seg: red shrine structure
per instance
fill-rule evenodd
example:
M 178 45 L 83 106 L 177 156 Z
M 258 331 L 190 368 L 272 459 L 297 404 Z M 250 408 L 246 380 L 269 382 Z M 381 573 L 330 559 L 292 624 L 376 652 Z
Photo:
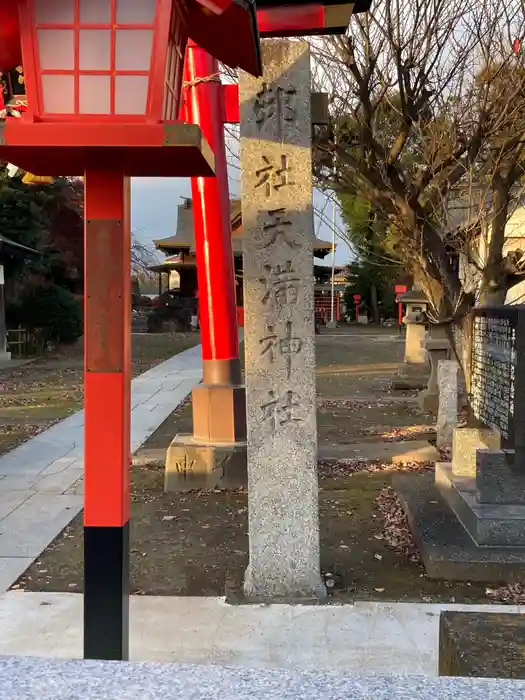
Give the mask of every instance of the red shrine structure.
M 0 0 L 0 70 L 10 70 L 21 62 L 24 69 L 27 109 L 17 116 L 7 116 L 0 121 L 0 158 L 37 175 L 46 175 L 51 165 L 58 175 L 84 175 L 85 189 L 85 364 L 84 653 L 86 658 L 121 659 L 128 658 L 130 407 L 131 358 L 130 353 L 130 175 L 206 177 L 210 183 L 215 172 L 215 157 L 209 141 L 214 135 L 204 123 L 205 135 L 199 125 L 179 121 L 184 60 L 188 41 L 196 42 L 209 53 L 201 73 L 216 67 L 215 59 L 258 75 L 262 74 L 254 4 L 248 0 L 67 0 Z

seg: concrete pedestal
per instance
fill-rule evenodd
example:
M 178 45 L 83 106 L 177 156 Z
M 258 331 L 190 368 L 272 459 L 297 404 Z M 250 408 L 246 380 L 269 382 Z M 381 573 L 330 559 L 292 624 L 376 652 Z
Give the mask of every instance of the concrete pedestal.
M 205 490 L 213 490 L 218 487 L 225 488 L 231 488 L 243 485 L 246 478 L 246 443 L 220 445 L 197 440 L 193 435 L 182 434 L 176 436 L 167 451 L 165 473 L 165 482 L 164 489 L 166 493 L 175 492 L 181 492 L 198 489 Z

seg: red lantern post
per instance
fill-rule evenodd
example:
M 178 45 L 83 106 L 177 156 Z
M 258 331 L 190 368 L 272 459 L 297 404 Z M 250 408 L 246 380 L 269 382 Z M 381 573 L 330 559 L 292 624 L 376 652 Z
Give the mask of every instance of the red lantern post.
M 28 109 L 18 118 L 8 116 L 0 122 L 0 158 L 37 175 L 48 175 L 51 166 L 57 174 L 85 177 L 85 375 L 84 654 L 87 658 L 124 659 L 128 657 L 129 515 L 131 332 L 129 176 L 214 176 L 214 157 L 198 126 L 178 121 L 184 57 L 188 36 L 199 36 L 203 46 L 230 65 L 259 73 L 260 64 L 252 4 L 225 0 L 211 11 L 196 0 L 50 0 L 11 0 L 18 12 Z M 236 42 L 227 37 L 234 31 Z
M 396 297 L 396 301 L 398 305 L 398 326 L 400 330 L 402 325 L 403 319 L 403 305 L 401 299 L 401 295 L 407 292 L 407 285 L 395 285 L 394 290 Z
M 234 271 L 232 250 L 229 193 L 223 119 L 224 111 L 224 99 L 220 81 L 218 60 L 190 40 L 187 48 L 185 68 L 185 115 L 187 120 L 200 126 L 214 153 L 216 168 L 216 178 L 202 177 L 192 179 L 192 193 L 199 293 L 203 364 L 203 384 L 193 390 L 193 439 L 210 444 L 233 444 L 246 440 L 246 412 L 240 365 Z
M 361 299 L 361 295 L 357 294 L 354 294 L 353 297 L 355 306 L 356 318 L 356 323 L 359 323 L 359 307 Z

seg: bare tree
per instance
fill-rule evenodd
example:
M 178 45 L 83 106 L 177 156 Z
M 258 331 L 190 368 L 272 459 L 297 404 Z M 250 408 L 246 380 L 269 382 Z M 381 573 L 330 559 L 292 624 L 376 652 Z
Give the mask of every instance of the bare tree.
M 313 40 L 316 79 L 319 89 L 331 92 L 331 127 L 319 140 L 316 170 L 320 186 L 365 198 L 370 203 L 375 215 L 385 221 L 395 254 L 405 259 L 418 283 L 430 299 L 432 319 L 437 322 L 459 322 L 481 296 L 482 300 L 501 300 L 511 286 L 524 278 L 522 252 L 505 253 L 504 239 L 507 220 L 520 200 L 525 160 L 523 149 L 525 129 L 525 69 L 523 55 L 513 53 L 513 39 L 525 36 L 525 16 L 522 0 L 510 0 L 502 8 L 485 0 L 394 0 L 376 3 L 369 14 L 353 17 L 349 36 Z M 458 255 L 477 271 L 476 284 L 468 284 L 458 262 Z
M 132 274 L 141 277 L 149 277 L 151 274 L 149 268 L 159 262 L 154 250 L 151 247 L 139 240 L 136 234 L 132 232 L 131 241 L 131 258 Z

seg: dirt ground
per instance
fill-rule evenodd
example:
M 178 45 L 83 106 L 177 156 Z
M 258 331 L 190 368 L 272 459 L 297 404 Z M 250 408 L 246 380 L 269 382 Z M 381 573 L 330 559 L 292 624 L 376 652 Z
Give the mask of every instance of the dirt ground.
M 83 404 L 83 345 L 80 341 L 73 345 L 59 350 L 43 358 L 0 371 L 0 455 L 49 427 L 55 422 L 81 409 Z M 175 354 L 200 342 L 200 335 L 192 333 L 136 335 L 132 335 L 133 369 L 134 377 Z
M 132 589 L 135 594 L 162 595 L 224 595 L 225 587 L 241 583 L 248 558 L 247 494 L 244 490 L 164 495 L 163 490 L 163 471 L 161 466 L 134 466 L 133 471 L 131 523 L 131 569 Z M 385 521 L 376 501 L 396 472 L 392 465 L 369 465 L 343 462 L 320 464 L 320 509 L 322 566 L 324 573 L 332 575 L 337 583 L 331 594 L 337 602 L 359 599 L 461 602 L 487 602 L 484 585 L 428 580 L 421 565 L 391 547 L 385 537 Z M 417 406 L 414 392 L 391 392 L 390 383 L 399 370 L 403 347 L 401 339 L 394 332 L 381 329 L 349 329 L 323 334 L 317 338 L 317 370 L 319 443 L 330 441 L 347 444 L 369 440 L 411 440 L 432 429 L 433 417 L 422 413 Z M 16 584 L 19 588 L 36 591 L 82 591 L 82 519 L 80 515 L 55 541 Z M 147 442 L 152 447 L 167 447 L 172 436 L 179 432 L 191 432 L 191 406 L 187 403 L 172 415 Z M 420 475 L 416 468 L 411 478 L 417 479 Z

